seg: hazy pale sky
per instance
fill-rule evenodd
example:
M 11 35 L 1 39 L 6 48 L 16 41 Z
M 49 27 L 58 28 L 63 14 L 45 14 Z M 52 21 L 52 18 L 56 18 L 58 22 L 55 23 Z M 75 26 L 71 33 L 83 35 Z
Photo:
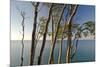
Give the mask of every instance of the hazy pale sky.
M 25 11 L 27 19 L 26 17 L 25 21 L 25 40 L 31 40 L 31 35 L 33 27 L 32 28 L 33 24 L 33 21 L 32 23 L 34 14 L 34 9 L 31 4 L 30 2 L 17 1 L 11 0 L 11 40 L 21 40 L 22 36 L 22 28 L 21 24 L 22 18 L 20 15 L 20 12 L 16 9 L 18 8 L 23 11 Z M 95 21 L 95 6 L 84 5 L 80 5 L 78 9 L 74 19 L 76 21 L 73 23 L 78 23 L 82 24 L 87 21 Z M 38 18 L 44 16 L 46 16 L 44 17 L 48 16 L 48 8 L 44 6 L 41 6 L 40 4 L 39 9 L 41 9 L 38 15 L 40 17 L 37 18 L 40 19 Z M 47 36 L 47 39 L 49 39 L 49 36 Z M 39 22 L 39 20 L 37 21 Z M 50 28 L 49 29 L 50 31 Z

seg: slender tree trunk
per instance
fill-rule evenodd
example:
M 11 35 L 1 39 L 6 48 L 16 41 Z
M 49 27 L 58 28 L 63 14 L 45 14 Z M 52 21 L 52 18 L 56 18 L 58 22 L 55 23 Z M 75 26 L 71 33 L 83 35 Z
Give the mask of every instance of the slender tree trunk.
M 52 42 L 53 44 L 54 36 L 54 24 L 53 15 L 52 17 Z
M 77 49 L 79 38 L 77 37 L 76 39 L 75 48 L 73 52 L 74 52 L 71 57 L 71 59 L 73 59 L 75 55 L 75 61 L 77 61 L 77 56 L 76 52 L 77 54 Z
M 59 65 L 61 63 L 62 51 L 63 40 L 63 36 L 62 35 L 61 42 L 59 52 L 58 63 Z
M 76 42 L 76 46 L 75 57 L 75 61 L 77 61 L 77 49 L 78 43 L 79 39 L 78 41 L 79 38 L 77 38 Z
M 65 21 L 64 26 L 64 27 L 62 31 L 61 42 L 60 48 L 59 51 L 58 64 L 60 64 L 61 63 L 62 51 L 63 39 L 64 39 L 63 36 L 64 32 L 66 28 L 67 23 Z M 67 18 L 69 11 L 69 10 L 68 11 L 66 15 Z
M 57 29 L 56 31 L 54 40 L 50 51 L 50 55 L 49 59 L 48 64 L 50 64 L 52 60 L 51 59 L 53 55 L 54 50 L 57 37 L 57 35 L 59 28 L 61 20 L 63 16 L 64 11 L 66 7 L 66 6 L 65 4 L 62 10 L 61 15 L 58 22 Z
M 37 2 L 37 4 L 35 6 L 34 19 L 33 29 L 32 34 L 32 39 L 31 50 L 30 61 L 30 65 L 33 65 L 34 63 L 35 50 L 36 46 L 35 42 L 36 38 L 35 39 L 36 34 L 36 30 L 37 18 L 38 11 L 36 10 L 38 10 L 39 2 Z
M 54 24 L 53 15 L 52 18 L 52 39 L 51 46 L 52 46 L 54 39 Z M 51 59 L 51 63 L 49 64 L 54 64 L 54 56 L 52 55 Z
M 67 45 L 68 43 L 67 48 L 67 54 L 66 52 L 67 55 L 67 59 L 66 57 L 67 61 L 65 62 L 70 63 L 70 59 L 71 51 L 71 29 L 70 31 L 71 27 L 71 24 L 69 24 L 69 28 L 68 28 L 69 30 L 68 33 L 69 31 L 68 36 Z
M 66 62 L 69 63 L 71 62 L 71 35 L 73 34 L 71 33 L 72 22 L 71 22 L 77 10 L 77 5 L 74 6 L 71 8 L 71 13 L 69 19 L 68 19 L 68 24 L 69 26 L 68 26 L 68 40 L 67 40 L 67 51 L 66 52 L 68 52 L 66 53 L 67 55 L 66 55 Z M 74 7 L 74 8 L 73 7 Z M 73 9 L 72 9 L 73 8 Z
M 49 15 L 46 23 L 45 31 L 43 35 L 43 39 L 42 46 L 40 52 L 40 54 L 38 58 L 38 65 L 40 65 L 41 64 L 42 56 L 45 45 L 47 32 L 48 31 L 48 27 L 50 20 L 50 19 L 52 12 L 53 5 L 52 3 L 49 11 Z
M 71 47 L 72 48 L 73 48 L 76 38 L 76 34 L 74 40 L 73 38 L 73 43 Z
M 21 12 L 22 20 L 22 33 L 23 31 L 22 36 L 22 47 L 21 58 L 21 62 L 20 66 L 23 66 L 23 59 L 24 47 L 24 22 L 25 18 L 24 14 L 25 16 L 24 12 Z

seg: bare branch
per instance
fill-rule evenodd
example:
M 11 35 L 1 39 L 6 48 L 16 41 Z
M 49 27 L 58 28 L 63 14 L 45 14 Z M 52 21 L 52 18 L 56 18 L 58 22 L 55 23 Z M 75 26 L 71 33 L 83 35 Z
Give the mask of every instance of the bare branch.
M 31 2 L 31 4 L 35 7 L 36 7 L 35 2 Z

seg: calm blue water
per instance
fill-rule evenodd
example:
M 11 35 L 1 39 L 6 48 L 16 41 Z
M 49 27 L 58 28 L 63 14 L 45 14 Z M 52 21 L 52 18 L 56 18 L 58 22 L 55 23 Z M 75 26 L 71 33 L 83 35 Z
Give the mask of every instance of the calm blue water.
M 72 62 L 84 62 L 95 61 L 95 41 L 93 40 L 80 40 L 78 45 L 77 56 L 77 61 L 76 61 L 74 57 L 72 61 Z M 20 65 L 21 59 L 20 61 L 21 55 L 21 51 L 22 47 L 21 42 L 22 41 L 15 40 L 11 41 L 11 44 L 10 49 L 11 47 L 10 61 L 11 67 L 18 66 Z M 26 66 L 29 65 L 30 53 L 31 43 L 32 42 L 27 40 L 25 41 L 24 42 L 25 46 L 24 51 L 24 60 L 23 64 Z M 46 43 L 42 58 L 42 64 L 47 64 L 49 56 L 51 41 L 47 40 L 49 41 L 46 41 Z M 54 52 L 54 57 L 55 65 L 57 62 L 59 53 L 58 55 L 59 50 L 60 42 L 61 41 L 57 41 L 56 44 Z M 66 40 L 64 41 L 62 42 L 64 42 L 62 47 L 63 47 L 62 53 L 62 57 L 61 62 L 64 63 L 65 63 L 66 59 L 66 52 L 67 44 L 66 46 L 67 42 Z M 35 61 L 34 65 L 35 64 L 36 66 L 38 58 L 38 57 L 40 50 L 42 42 L 43 41 L 39 41 L 36 48 Z

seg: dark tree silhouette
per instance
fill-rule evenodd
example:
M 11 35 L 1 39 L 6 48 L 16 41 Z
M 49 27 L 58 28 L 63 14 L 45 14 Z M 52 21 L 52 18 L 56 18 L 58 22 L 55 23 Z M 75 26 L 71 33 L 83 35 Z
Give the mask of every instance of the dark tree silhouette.
M 53 44 L 54 38 L 54 20 L 52 15 L 52 42 Z M 51 64 L 54 64 L 54 58 L 52 54 L 51 60 Z M 50 45 L 52 46 L 52 44 Z
M 30 65 L 33 65 L 34 63 L 35 50 L 36 46 L 35 42 L 36 40 L 35 35 L 36 37 L 36 29 L 37 21 L 38 9 L 39 3 L 38 1 L 35 5 L 34 2 L 32 2 L 32 4 L 34 8 L 35 12 L 34 10 L 34 21 L 33 25 L 32 38 L 31 50 L 30 61 Z
M 43 35 L 43 39 L 42 46 L 40 52 L 40 54 L 38 58 L 38 65 L 40 65 L 41 64 L 42 56 L 45 45 L 47 32 L 48 31 L 48 27 L 50 20 L 50 19 L 52 12 L 53 4 L 51 4 L 51 6 L 49 10 L 49 13 L 48 18 L 46 24 L 45 31 Z
M 71 62 L 71 41 L 72 33 L 71 29 L 72 25 L 72 20 L 74 16 L 76 13 L 78 5 L 71 5 L 70 15 L 67 22 L 68 24 L 68 36 L 67 45 L 67 49 L 66 53 L 67 51 L 66 56 L 66 62 L 69 63 Z
M 60 25 L 61 20 L 63 16 L 64 11 L 66 7 L 66 5 L 64 5 L 64 6 L 61 13 L 60 17 L 58 21 L 57 28 L 54 39 L 53 43 L 51 47 L 49 60 L 48 63 L 49 64 L 52 62 L 51 59 L 53 55 L 54 50 L 57 37 L 57 35 Z

